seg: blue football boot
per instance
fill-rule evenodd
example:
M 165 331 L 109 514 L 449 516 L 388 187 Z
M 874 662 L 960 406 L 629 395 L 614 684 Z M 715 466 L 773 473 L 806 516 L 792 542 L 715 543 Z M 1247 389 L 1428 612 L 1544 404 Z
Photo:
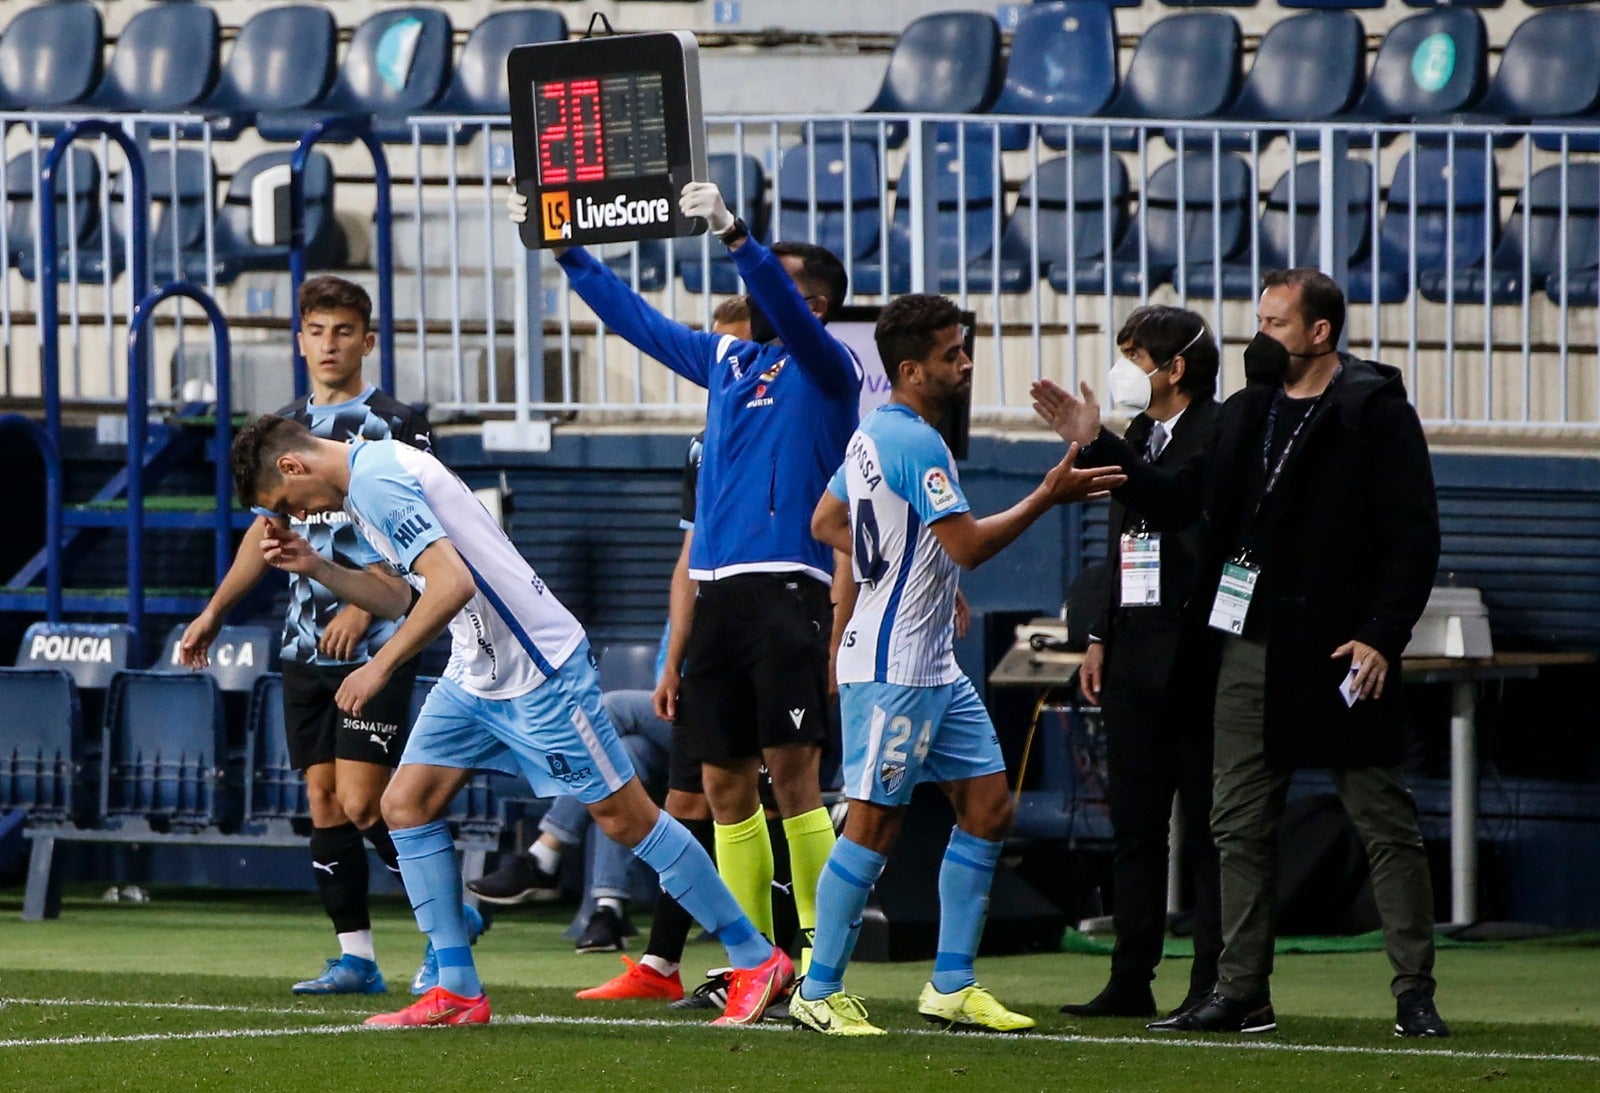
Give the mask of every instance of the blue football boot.
M 350 954 L 344 954 L 337 958 L 329 959 L 322 974 L 318 977 L 294 984 L 291 991 L 296 994 L 377 994 L 386 992 L 386 984 L 376 962 Z
M 426 945 L 421 963 L 410 984 L 410 992 L 415 995 L 421 995 L 439 985 L 439 972 L 436 954 L 431 940 Z M 487 928 L 485 921 L 479 911 L 473 905 L 465 904 L 464 909 L 470 944 L 475 945 Z

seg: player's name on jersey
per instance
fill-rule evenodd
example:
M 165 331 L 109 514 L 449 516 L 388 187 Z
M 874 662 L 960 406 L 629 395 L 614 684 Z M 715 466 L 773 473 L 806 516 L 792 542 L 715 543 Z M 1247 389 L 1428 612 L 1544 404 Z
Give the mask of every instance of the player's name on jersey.
M 874 460 L 872 447 L 863 435 L 859 433 L 853 437 L 847 452 L 847 458 L 854 462 L 858 471 L 865 481 L 866 489 L 876 489 L 882 481 L 882 476 Z

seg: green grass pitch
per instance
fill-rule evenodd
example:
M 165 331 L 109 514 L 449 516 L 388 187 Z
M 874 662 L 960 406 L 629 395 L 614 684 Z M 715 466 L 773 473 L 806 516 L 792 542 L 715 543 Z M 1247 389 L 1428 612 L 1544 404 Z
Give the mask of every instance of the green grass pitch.
M 392 987 L 386 997 L 301 999 L 287 993 L 290 982 L 316 973 L 334 946 L 312 896 L 236 893 L 208 898 L 158 890 L 152 904 L 103 904 L 86 894 L 68 900 L 60 921 L 21 923 L 19 893 L 0 894 L 0 1089 L 573 1090 L 971 1090 L 1432 1090 L 1436 1089 L 1589 1090 L 1600 1088 L 1600 939 L 1589 937 L 1441 950 L 1439 1003 L 1457 1033 L 1450 1041 L 1422 1044 L 1395 1039 L 1382 953 L 1280 956 L 1274 982 L 1280 1033 L 1266 1037 L 1156 1038 L 1135 1021 L 1076 1022 L 1055 1012 L 1061 1002 L 1089 997 L 1104 981 L 1105 957 L 1062 953 L 980 959 L 980 979 L 1005 1002 L 1040 1019 L 1036 1034 L 1006 1038 L 936 1032 L 917 1018 L 913 1001 L 929 969 L 915 964 L 853 966 L 847 982 L 893 1035 L 869 1042 L 840 1042 L 777 1027 L 724 1031 L 650 1003 L 578 1003 L 571 992 L 609 977 L 619 966 L 613 956 L 575 954 L 560 934 L 571 908 L 503 912 L 475 951 L 496 1012 L 490 1028 L 371 1032 L 359 1026 L 368 1013 L 402 1006 L 422 946 L 406 907 L 386 900 L 374 912 L 379 958 Z M 1181 995 L 1188 964 L 1176 959 L 1157 982 L 1158 1000 L 1170 1006 Z M 690 946 L 686 968 L 696 977 L 722 953 L 703 941 Z

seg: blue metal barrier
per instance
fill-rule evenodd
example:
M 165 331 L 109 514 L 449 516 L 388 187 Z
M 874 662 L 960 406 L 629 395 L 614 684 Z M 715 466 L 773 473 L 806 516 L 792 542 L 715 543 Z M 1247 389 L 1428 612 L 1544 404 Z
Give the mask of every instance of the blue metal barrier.
M 306 248 L 304 175 L 310 152 L 319 140 L 350 137 L 361 142 L 372 155 L 376 193 L 375 217 L 379 331 L 380 379 L 382 390 L 392 395 L 395 391 L 391 188 L 389 167 L 382 145 L 368 126 L 353 118 L 336 116 L 316 123 L 307 129 L 297 141 L 290 164 L 290 311 L 294 350 L 296 398 L 304 395 L 309 385 L 306 364 L 297 342 L 300 329 L 298 294 L 305 277 Z
M 61 551 L 64 540 L 63 517 L 63 466 L 59 446 L 50 432 L 33 419 L 17 414 L 0 415 L 0 431 L 13 426 L 23 429 L 37 445 L 45 463 L 46 481 L 46 618 L 53 623 L 62 621 L 62 578 Z

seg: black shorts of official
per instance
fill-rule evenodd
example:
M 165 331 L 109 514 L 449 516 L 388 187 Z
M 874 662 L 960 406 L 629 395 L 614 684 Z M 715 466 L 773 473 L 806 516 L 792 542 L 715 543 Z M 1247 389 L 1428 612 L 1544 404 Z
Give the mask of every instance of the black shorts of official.
M 684 657 L 685 671 L 680 687 L 679 719 L 685 726 L 686 757 L 711 763 L 759 756 L 764 748 L 798 744 L 821 744 L 828 730 L 827 660 L 832 618 L 829 586 L 803 573 L 754 573 L 701 583 Z
M 285 730 L 291 765 L 298 770 L 339 759 L 364 762 L 392 769 L 398 765 L 411 729 L 410 704 L 417 667 L 414 659 L 401 666 L 386 685 L 366 705 L 360 718 L 352 719 L 337 707 L 334 698 L 343 680 L 362 665 L 317 666 L 287 662 L 282 665 Z
M 673 724 L 668 772 L 668 790 L 697 794 L 703 794 L 704 790 L 701 762 L 690 754 L 689 731 L 680 707 L 679 715 Z

